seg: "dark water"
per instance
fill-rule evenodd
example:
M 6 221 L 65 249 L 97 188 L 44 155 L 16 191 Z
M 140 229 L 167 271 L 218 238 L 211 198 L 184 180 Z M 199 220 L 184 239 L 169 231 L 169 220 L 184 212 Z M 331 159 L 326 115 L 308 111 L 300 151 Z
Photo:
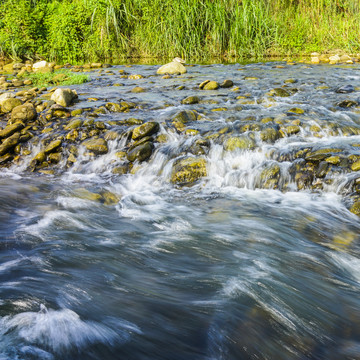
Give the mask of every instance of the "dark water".
M 240 88 L 238 93 L 223 89 L 202 96 L 218 102 L 192 106 L 207 118 L 194 124 L 203 134 L 213 133 L 230 124 L 229 116 L 282 116 L 288 107 L 300 106 L 307 111 L 302 117 L 301 133 L 267 144 L 256 138 L 257 147 L 250 151 L 225 152 L 222 145 L 213 141 L 206 157 L 208 176 L 193 186 L 178 188 L 169 182 L 172 164 L 184 147 L 195 139 L 161 128 L 168 136 L 168 142 L 158 145 L 150 161 L 142 163 L 135 174 L 113 175 L 110 170 L 116 165 L 115 154 L 122 141 L 112 143 L 108 154 L 89 161 L 86 156 L 71 169 L 53 177 L 26 172 L 27 162 L 2 171 L 0 179 L 0 359 L 67 359 L 142 359 L 203 360 L 240 359 L 360 359 L 360 298 L 359 219 L 347 209 L 346 185 L 357 173 L 335 173 L 335 181 L 318 191 L 307 189 L 298 191 L 291 183 L 285 191 L 261 188 L 258 184 L 259 173 L 269 161 L 269 154 L 286 152 L 303 145 L 338 146 L 357 155 L 357 149 L 350 144 L 360 141 L 360 135 L 345 132 L 347 126 L 358 127 L 360 123 L 359 109 L 331 110 L 335 102 L 347 98 L 356 99 L 359 93 L 335 94 L 334 89 L 345 84 L 359 85 L 359 66 L 329 67 L 309 67 L 300 64 L 279 69 L 268 63 L 247 65 L 241 71 L 239 65 L 194 66 L 187 74 L 164 83 L 158 76 L 137 80 L 120 79 L 117 75 L 92 73 L 92 81 L 79 89 L 81 106 L 89 106 L 88 96 L 100 97 L 91 106 L 122 98 L 143 104 L 132 116 L 164 122 L 185 105 L 179 105 L 181 99 L 195 92 L 196 85 L 206 78 L 222 79 L 231 78 Z M 264 100 L 264 94 L 289 78 L 296 79 L 297 94 L 287 98 Z M 119 197 L 119 201 L 109 205 L 92 199 L 90 195 L 111 192 Z M 134 66 L 125 70 L 133 74 L 152 75 L 156 66 Z M 252 103 L 244 104 L 240 113 L 236 96 L 247 93 Z M 152 90 L 138 95 L 128 92 L 136 84 Z M 129 114 L 105 114 L 102 121 L 126 118 Z M 281 175 L 286 181 L 290 162 L 281 163 Z M 320 136 L 315 136 L 309 129 L 315 123 L 321 127 Z M 211 112 L 214 107 L 227 106 L 228 112 Z M 258 80 L 246 80 L 244 76 L 257 76 Z M 184 83 L 186 90 L 175 90 Z M 119 81 L 125 86 L 110 86 Z M 325 84 L 327 89 L 315 89 Z

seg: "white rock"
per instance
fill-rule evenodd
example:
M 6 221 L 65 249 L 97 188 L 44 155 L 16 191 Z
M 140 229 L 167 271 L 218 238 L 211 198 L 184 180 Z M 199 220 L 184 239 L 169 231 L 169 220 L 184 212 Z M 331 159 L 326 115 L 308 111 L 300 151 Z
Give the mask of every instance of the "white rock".
M 73 100 L 77 98 L 77 94 L 75 90 L 72 90 L 68 88 L 64 89 L 60 88 L 56 90 L 55 90 L 50 99 L 56 102 L 56 104 L 66 107 L 70 106 L 72 104 Z
M 187 72 L 187 71 L 184 65 L 182 65 L 186 62 L 183 59 L 176 57 L 169 63 L 162 66 L 157 70 L 157 74 L 167 74 L 171 75 L 176 74 L 183 74 Z
M 50 63 L 48 63 L 48 62 L 44 60 L 45 61 L 41 61 L 33 64 L 32 67 L 33 71 L 35 72 L 42 68 L 47 67 L 51 67 Z

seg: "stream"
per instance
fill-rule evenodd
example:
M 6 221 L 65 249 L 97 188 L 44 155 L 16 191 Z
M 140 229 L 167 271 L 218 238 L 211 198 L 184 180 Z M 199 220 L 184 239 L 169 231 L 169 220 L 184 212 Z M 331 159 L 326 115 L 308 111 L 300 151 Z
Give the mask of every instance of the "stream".
M 266 62 L 250 64 L 189 65 L 186 74 L 165 79 L 155 75 L 158 65 L 115 66 L 89 72 L 90 82 L 74 86 L 80 99 L 71 109 L 98 108 L 108 102 L 131 101 L 137 105 L 127 112 L 105 112 L 95 119 L 120 133 L 137 125 L 123 125 L 128 118 L 159 122 L 161 141 L 155 142 L 151 158 L 134 163 L 132 169 L 121 175 L 113 170 L 124 163 L 116 153 L 127 146 L 125 137 L 108 140 L 108 153 L 92 157 L 81 148 L 76 162 L 70 168 L 65 161 L 59 163 L 55 174 L 28 171 L 29 165 L 40 146 L 35 141 L 30 150 L 30 155 L 0 171 L 0 360 L 156 360 L 227 360 L 248 359 L 319 360 L 360 359 L 360 218 L 349 210 L 360 194 L 360 174 L 353 165 L 360 157 L 360 65 L 310 65 L 300 63 Z M 176 161 L 187 157 L 203 158 L 206 162 L 206 174 L 190 184 L 176 184 L 171 179 Z M 221 82 L 230 78 L 235 86 L 214 90 L 199 90 L 199 84 L 208 79 Z M 188 132 L 174 124 L 174 117 L 182 111 L 196 111 L 197 119 L 184 124 Z M 200 101 L 190 105 L 181 103 L 184 98 L 197 95 Z M 144 75 L 139 80 L 120 76 L 124 73 Z M 285 97 L 273 93 L 278 87 L 288 92 Z M 133 87 L 144 87 L 144 92 L 132 92 Z M 107 202 L 103 194 L 111 194 L 113 201 Z M 245 147 L 230 138 L 245 140 Z

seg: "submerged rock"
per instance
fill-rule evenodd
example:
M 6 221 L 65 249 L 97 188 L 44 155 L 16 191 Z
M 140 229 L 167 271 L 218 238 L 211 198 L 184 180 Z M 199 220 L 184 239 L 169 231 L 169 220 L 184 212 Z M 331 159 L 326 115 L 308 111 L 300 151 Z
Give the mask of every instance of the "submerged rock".
M 171 177 L 171 182 L 175 184 L 181 184 L 181 185 L 193 183 L 203 177 L 207 176 L 206 164 L 206 160 L 203 158 L 188 157 L 188 158 L 178 160 L 174 163 L 172 172 Z
M 173 61 L 162 66 L 157 70 L 157 74 L 162 75 L 168 74 L 171 75 L 183 74 L 187 72 L 187 71 L 184 65 L 182 65 L 186 62 L 182 59 L 177 57 L 172 60 Z
M 254 149 L 256 145 L 256 144 L 255 140 L 245 135 L 241 135 L 243 136 L 231 137 L 225 141 L 224 145 L 224 149 L 227 151 L 235 151 L 236 149 L 247 150 Z
M 140 144 L 137 146 L 131 149 L 127 154 L 127 159 L 131 162 L 137 161 L 141 162 L 147 160 L 152 154 L 154 146 L 150 141 L 147 141 L 147 142 Z

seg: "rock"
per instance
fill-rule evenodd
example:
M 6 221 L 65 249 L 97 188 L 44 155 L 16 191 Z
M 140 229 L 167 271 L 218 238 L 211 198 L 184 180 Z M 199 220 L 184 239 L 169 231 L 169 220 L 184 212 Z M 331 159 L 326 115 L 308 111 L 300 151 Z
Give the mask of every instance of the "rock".
M 0 95 L 0 105 L 1 107 L 2 103 L 8 99 L 16 97 L 15 96 L 15 94 L 13 93 L 7 92 Z
M 36 164 L 40 164 L 44 162 L 46 159 L 46 155 L 44 151 L 40 151 L 40 152 L 36 154 L 34 158 L 32 159 L 32 163 Z
M 173 123 L 174 122 L 179 122 L 184 124 L 188 122 L 196 121 L 197 119 L 197 112 L 194 110 L 184 110 L 179 112 L 172 118 Z
M 57 150 L 61 145 L 62 141 L 60 140 L 54 140 L 45 148 L 44 152 L 47 154 L 51 153 Z
M 320 62 L 320 60 L 318 56 L 312 56 L 311 59 L 311 63 L 314 64 L 319 64 Z
M 88 190 L 84 188 L 79 188 L 74 191 L 74 196 L 84 200 L 95 201 L 99 202 L 102 200 L 102 196 L 99 194 L 91 192 Z
M 22 105 L 22 101 L 19 99 L 12 97 L 11 98 L 5 99 L 1 104 L 1 111 L 4 113 L 8 113 L 12 111 L 16 106 Z
M 143 79 L 144 77 L 143 75 L 139 74 L 134 74 L 132 75 L 131 75 L 127 78 L 134 80 Z
M 186 73 L 187 71 L 184 65 L 185 61 L 179 58 L 174 58 L 171 62 L 166 64 L 162 66 L 157 70 L 157 74 L 162 75 L 168 74 L 169 75 L 178 75 Z
M 150 141 L 149 141 L 132 148 L 127 154 L 127 159 L 131 162 L 137 161 L 141 162 L 148 159 L 152 154 L 154 146 L 153 145 Z
M 195 104 L 199 103 L 200 100 L 199 97 L 195 96 L 190 96 L 186 98 L 181 101 L 181 104 L 185 104 L 189 105 L 191 104 Z
M 7 64 L 3 66 L 3 71 L 7 73 L 12 73 L 14 69 L 13 66 L 15 64 L 11 63 L 9 64 Z
M 355 91 L 355 90 L 354 86 L 353 86 L 349 84 L 347 85 L 342 86 L 335 90 L 336 93 L 351 93 Z
M 359 160 L 355 162 L 351 165 L 351 170 L 354 171 L 360 171 L 360 160 Z
M 116 166 L 118 167 L 113 168 L 112 173 L 118 175 L 122 175 L 126 174 L 129 170 L 129 168 L 128 164 L 123 164 L 125 165 Z
M 249 137 L 245 135 L 240 135 L 242 136 L 235 137 L 231 137 L 225 141 L 224 145 L 224 149 L 227 151 L 234 151 L 237 149 L 246 150 L 255 148 L 256 144 L 255 140 L 254 140 Z
M 50 63 L 49 63 L 45 61 L 41 61 L 34 63 L 32 66 L 33 71 L 36 72 L 40 69 L 46 67 L 50 67 Z
M 341 152 L 342 151 L 341 149 L 331 148 L 323 148 L 325 149 L 321 149 L 307 153 L 305 159 L 307 161 L 321 161 L 331 156 L 335 153 Z
M 343 108 L 348 108 L 359 105 L 357 101 L 349 100 L 344 100 L 340 102 L 335 105 Z
M 183 185 L 186 184 L 190 184 L 198 180 L 203 177 L 207 176 L 206 164 L 206 160 L 203 158 L 188 157 L 188 158 L 178 160 L 174 163 L 171 176 L 171 182 L 175 184 L 179 184 Z
M 132 139 L 134 140 L 138 140 L 146 136 L 150 136 L 158 132 L 160 128 L 159 123 L 155 122 L 147 122 L 133 129 L 132 135 Z
M 55 90 L 51 97 L 51 100 L 55 101 L 55 103 L 62 106 L 67 107 L 71 105 L 74 99 L 78 98 L 76 91 L 68 88 L 64 89 L 60 88 Z
M 296 107 L 290 109 L 286 112 L 293 114 L 297 114 L 299 115 L 304 114 L 305 111 L 303 109 Z
M 341 59 L 340 59 L 339 55 L 335 54 L 337 55 L 330 56 L 329 59 L 329 63 L 332 64 L 338 64 L 336 63 L 340 62 Z
M 270 91 L 270 95 L 273 96 L 283 97 L 287 97 L 291 96 L 291 94 L 290 92 L 283 88 L 274 88 L 274 89 Z
M 234 84 L 232 80 L 227 80 L 229 79 L 225 80 L 224 79 L 223 83 L 220 84 L 220 87 L 223 88 L 229 88 L 233 86 Z
M 4 155 L 5 154 L 11 150 L 18 144 L 20 137 L 20 133 L 18 132 L 5 139 L 2 144 L 0 146 L 0 156 Z
M 354 213 L 354 214 L 359 216 L 360 214 L 360 201 L 356 201 L 351 207 L 349 210 L 350 210 L 350 212 Z
M 82 126 L 83 122 L 81 119 L 74 119 L 72 120 L 66 125 L 64 129 L 67 130 L 73 130 L 78 128 Z
M 25 124 L 35 119 L 37 115 L 36 110 L 33 104 L 31 103 L 25 103 L 25 104 L 17 106 L 12 110 L 10 123 L 14 123 L 18 121 L 22 121 Z
M 10 125 L 6 126 L 5 129 L 1 130 L 0 133 L 0 138 L 7 138 L 15 133 L 20 131 L 24 128 L 24 124 L 20 122 L 17 122 L 17 123 Z
M 146 89 L 142 87 L 138 86 L 134 88 L 130 91 L 133 93 L 141 93 L 146 91 Z
M 280 166 L 277 164 L 273 164 L 261 171 L 260 180 L 261 184 L 263 187 L 268 189 L 273 188 L 277 188 L 280 175 Z
M 95 153 L 96 154 L 106 154 L 108 151 L 107 141 L 101 138 L 90 138 L 92 139 L 85 140 L 82 144 L 86 149 Z
M 265 129 L 260 132 L 260 136 L 261 140 L 268 143 L 272 143 L 274 142 L 281 137 L 281 135 L 279 131 L 276 129 L 271 127 Z
M 199 87 L 202 90 L 215 90 L 219 88 L 220 87 L 219 83 L 215 81 L 206 80 L 200 84 Z

